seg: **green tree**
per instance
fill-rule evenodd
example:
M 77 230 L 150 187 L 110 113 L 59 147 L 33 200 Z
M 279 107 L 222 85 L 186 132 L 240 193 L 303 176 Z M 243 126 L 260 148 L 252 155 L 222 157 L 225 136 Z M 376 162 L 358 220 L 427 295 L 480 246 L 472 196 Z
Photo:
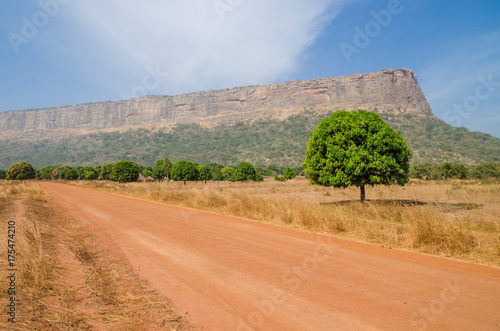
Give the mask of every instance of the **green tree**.
M 57 166 L 51 171 L 50 175 L 50 179 L 54 180 L 59 179 L 64 179 L 65 172 L 72 168 L 68 166 Z
M 20 180 L 35 179 L 36 175 L 35 169 L 31 166 L 31 164 L 24 162 L 19 162 L 10 166 L 6 174 L 6 179 L 9 180 Z
M 360 200 L 365 201 L 365 186 L 398 184 L 403 185 L 408 182 L 411 153 L 406 144 L 405 139 L 382 120 L 379 114 L 363 110 L 353 112 L 343 111 L 337 111 L 328 118 L 321 121 L 315 130 L 311 132 L 308 144 L 304 168 L 312 184 L 345 188 L 354 185 L 360 188 Z
M 62 179 L 69 180 L 75 180 L 79 179 L 80 176 L 77 171 L 73 168 L 68 168 L 64 173 L 64 178 Z
M 96 177 L 96 175 L 93 167 L 81 167 L 77 169 L 79 176 L 78 180 L 79 179 L 84 180 L 94 180 Z M 93 174 L 90 174 L 91 173 Z
M 96 178 L 96 173 L 93 171 L 85 171 L 80 177 L 80 179 L 87 180 L 95 180 Z
M 162 169 L 165 174 L 165 175 L 169 180 L 171 177 L 171 170 L 173 165 L 169 158 L 167 157 L 166 156 L 163 160 Z
M 113 181 L 125 183 L 123 182 L 134 182 L 138 180 L 139 176 L 139 166 L 131 161 L 125 160 L 119 162 L 115 164 L 111 173 L 108 178 Z
M 106 164 L 101 168 L 101 172 L 99 173 L 98 178 L 100 180 L 110 180 L 110 178 L 109 177 L 113 169 L 114 165 L 115 164 L 109 163 L 107 164 Z
M 223 176 L 224 180 L 229 181 L 235 181 L 235 170 L 233 167 L 229 166 L 222 168 L 221 172 Z
M 48 166 L 40 170 L 39 178 L 47 180 L 47 179 L 51 179 L 51 173 L 54 169 L 56 167 L 52 166 Z
M 234 177 L 235 181 L 239 181 L 241 182 L 249 180 L 256 180 L 258 179 L 258 175 L 254 167 L 251 163 L 245 162 L 241 162 L 236 168 L 234 173 Z
M 153 168 L 151 167 L 144 167 L 143 171 L 142 169 L 142 175 L 145 177 L 143 178 L 153 177 Z
M 5 170 L 0 169 L 0 179 L 6 179 L 6 177 L 7 171 Z
M 191 162 L 182 160 L 177 162 L 172 166 L 171 171 L 171 179 L 177 181 L 183 181 L 185 186 L 186 181 L 190 181 L 197 180 L 199 175 L 196 165 Z
M 487 162 L 480 165 L 475 168 L 472 173 L 472 177 L 479 179 L 498 178 L 500 178 L 500 165 L 491 162 Z
M 202 165 L 200 166 L 197 167 L 197 168 L 199 175 L 199 179 L 204 181 L 206 184 L 206 181 L 212 179 L 212 175 L 211 170 L 209 167 Z
M 212 173 L 212 179 L 215 181 L 223 181 L 224 179 L 224 175 L 223 177 L 222 171 L 218 170 Z
M 285 172 L 284 172 L 283 176 L 286 180 L 290 180 L 296 177 L 296 174 L 294 170 L 290 168 L 286 168 Z

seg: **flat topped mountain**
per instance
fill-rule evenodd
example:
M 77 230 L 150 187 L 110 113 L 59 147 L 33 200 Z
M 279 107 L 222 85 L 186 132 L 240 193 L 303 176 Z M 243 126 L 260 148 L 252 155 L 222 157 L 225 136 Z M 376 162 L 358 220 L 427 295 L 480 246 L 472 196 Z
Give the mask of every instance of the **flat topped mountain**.
M 270 116 L 284 118 L 301 112 L 306 108 L 333 110 L 342 109 L 346 110 L 363 109 L 378 111 L 392 110 L 429 117 L 433 117 L 431 109 L 417 81 L 416 76 L 412 70 L 404 69 L 385 69 L 379 72 L 338 77 L 331 77 L 319 79 L 294 81 L 278 84 L 240 87 L 231 89 L 192 93 L 174 96 L 146 96 L 125 101 L 111 102 L 101 102 L 42 109 L 34 109 L 4 112 L 0 113 L 0 132 L 13 131 L 68 129 L 79 129 L 85 131 L 93 131 L 124 126 L 149 125 L 160 123 L 195 123 L 212 125 L 227 124 L 258 119 Z

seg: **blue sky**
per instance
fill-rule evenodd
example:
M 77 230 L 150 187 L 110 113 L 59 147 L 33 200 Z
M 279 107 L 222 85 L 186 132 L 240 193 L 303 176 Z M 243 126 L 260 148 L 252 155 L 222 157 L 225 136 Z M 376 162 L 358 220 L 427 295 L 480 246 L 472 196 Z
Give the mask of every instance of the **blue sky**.
M 0 111 L 48 107 L 89 102 L 125 99 L 146 94 L 177 94 L 202 90 L 227 88 L 251 84 L 262 84 L 378 71 L 384 68 L 409 68 L 416 72 L 419 82 L 436 116 L 455 126 L 463 126 L 473 131 L 482 131 L 500 138 L 500 1 L 430 0 L 214 0 L 142 0 L 51 0 L 27 1 L 3 1 L 0 6 Z

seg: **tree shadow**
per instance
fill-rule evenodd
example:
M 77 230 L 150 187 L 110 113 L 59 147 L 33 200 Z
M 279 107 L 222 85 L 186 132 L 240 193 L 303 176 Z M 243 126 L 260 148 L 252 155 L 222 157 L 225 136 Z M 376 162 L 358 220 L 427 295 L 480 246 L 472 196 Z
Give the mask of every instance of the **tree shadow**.
M 363 202 L 360 200 L 346 200 L 327 202 L 321 202 L 320 205 L 344 206 L 362 203 L 366 205 L 391 206 L 403 206 L 405 207 L 422 206 L 426 205 L 436 207 L 442 209 L 446 211 L 453 211 L 468 210 L 477 209 L 483 206 L 475 203 L 458 203 L 436 202 L 427 202 L 409 199 L 368 199 Z

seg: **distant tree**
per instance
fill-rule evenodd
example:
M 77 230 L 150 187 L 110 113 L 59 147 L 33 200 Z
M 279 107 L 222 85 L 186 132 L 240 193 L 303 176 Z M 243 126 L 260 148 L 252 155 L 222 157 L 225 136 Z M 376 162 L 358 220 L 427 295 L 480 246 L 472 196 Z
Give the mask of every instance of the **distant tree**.
M 242 162 L 236 167 L 234 175 L 235 181 L 239 181 L 241 182 L 249 180 L 254 180 L 254 181 L 258 179 L 258 175 L 254 167 L 251 163 L 246 162 Z
M 80 176 L 76 170 L 77 169 L 72 168 L 68 168 L 64 173 L 64 178 L 62 179 L 69 180 L 75 180 L 79 179 Z M 94 174 L 93 171 L 92 174 Z
M 294 170 L 290 168 L 286 168 L 284 173 L 283 176 L 286 180 L 290 180 L 296 177 L 296 174 Z
M 125 160 L 119 162 L 115 164 L 111 173 L 108 178 L 113 181 L 125 183 L 123 182 L 134 182 L 138 180 L 139 176 L 139 166 L 131 161 Z
M 221 170 L 221 172 L 225 181 L 235 181 L 235 169 L 229 165 Z
M 110 180 L 110 178 L 109 177 L 113 169 L 114 165 L 115 164 L 109 163 L 107 164 L 106 164 L 101 168 L 101 172 L 99 173 L 98 178 L 100 180 Z
M 172 164 L 168 158 L 169 157 L 165 157 L 164 159 L 157 160 L 156 165 L 153 169 L 152 171 L 152 175 L 150 176 L 156 180 L 162 181 L 165 177 L 170 178 L 171 178 L 171 174 L 170 174 L 172 166 Z
M 100 165 L 98 165 L 93 168 L 93 169 L 96 174 L 96 176 L 99 176 L 102 170 L 102 166 Z
M 164 173 L 165 173 L 167 178 L 170 179 L 171 177 L 171 170 L 173 165 L 169 158 L 167 157 L 166 156 L 163 160 L 162 169 Z
M 500 178 L 500 165 L 491 162 L 487 162 L 480 165 L 476 167 L 475 168 L 472 173 L 472 177 L 478 179 Z
M 0 169 L 0 179 L 6 179 L 6 177 L 7 171 L 5 170 Z
M 146 178 L 147 178 L 153 175 L 153 174 L 152 170 L 151 170 L 147 168 L 145 168 L 144 170 L 143 168 L 142 175 Z
M 47 179 L 51 179 L 51 174 L 55 167 L 53 166 L 47 166 L 49 167 L 42 168 L 40 171 L 39 178 L 47 180 Z
M 384 122 L 378 114 L 362 110 L 352 112 L 344 111 L 337 111 L 328 118 L 321 121 L 315 130 L 311 132 L 308 144 L 304 167 L 311 183 L 331 187 L 347 187 L 354 185 L 360 188 L 360 200 L 365 201 L 365 186 L 398 184 L 403 185 L 408 182 L 409 164 L 411 153 L 407 146 L 403 137 Z
M 212 163 L 208 166 L 213 174 L 214 172 L 219 171 L 220 171 L 225 167 L 221 165 L 216 163 Z
M 427 180 L 425 179 L 430 179 L 431 175 L 431 171 L 432 165 L 429 163 L 425 163 L 423 164 L 416 164 L 412 166 L 409 175 L 411 178 L 422 179 Z
M 224 177 L 221 171 L 219 170 L 212 173 L 212 179 L 215 181 L 223 181 L 224 179 Z
M 186 181 L 193 181 L 198 179 L 199 174 L 196 165 L 191 162 L 182 160 L 177 162 L 172 166 L 171 171 L 171 179 L 177 181 L 183 181 L 185 186 Z
M 443 177 L 446 179 L 450 178 L 453 179 L 466 179 L 468 176 L 468 170 L 464 165 L 456 163 L 452 164 L 448 163 L 445 163 L 441 165 L 442 178 Z
M 198 172 L 199 176 L 199 179 L 204 181 L 206 185 L 206 181 L 212 179 L 212 174 L 210 168 L 206 166 L 202 165 L 197 167 Z
M 9 180 L 20 180 L 35 179 L 36 175 L 35 169 L 31 166 L 31 164 L 24 162 L 20 162 L 14 164 L 10 166 L 6 174 L 6 179 Z
M 80 179 L 87 180 L 95 180 L 96 178 L 96 173 L 93 171 L 89 171 L 91 170 L 84 172 L 82 176 L 80 176 Z
M 66 166 L 57 166 L 51 171 L 50 175 L 50 179 L 55 180 L 60 179 L 64 179 L 64 175 L 66 171 L 70 169 L 72 167 Z
M 263 176 L 267 175 L 267 167 L 263 165 L 256 165 L 255 168 L 256 172 L 261 175 Z
M 96 174 L 93 167 L 80 167 L 77 169 L 79 176 L 79 178 L 77 179 L 84 180 L 93 180 L 96 178 Z

